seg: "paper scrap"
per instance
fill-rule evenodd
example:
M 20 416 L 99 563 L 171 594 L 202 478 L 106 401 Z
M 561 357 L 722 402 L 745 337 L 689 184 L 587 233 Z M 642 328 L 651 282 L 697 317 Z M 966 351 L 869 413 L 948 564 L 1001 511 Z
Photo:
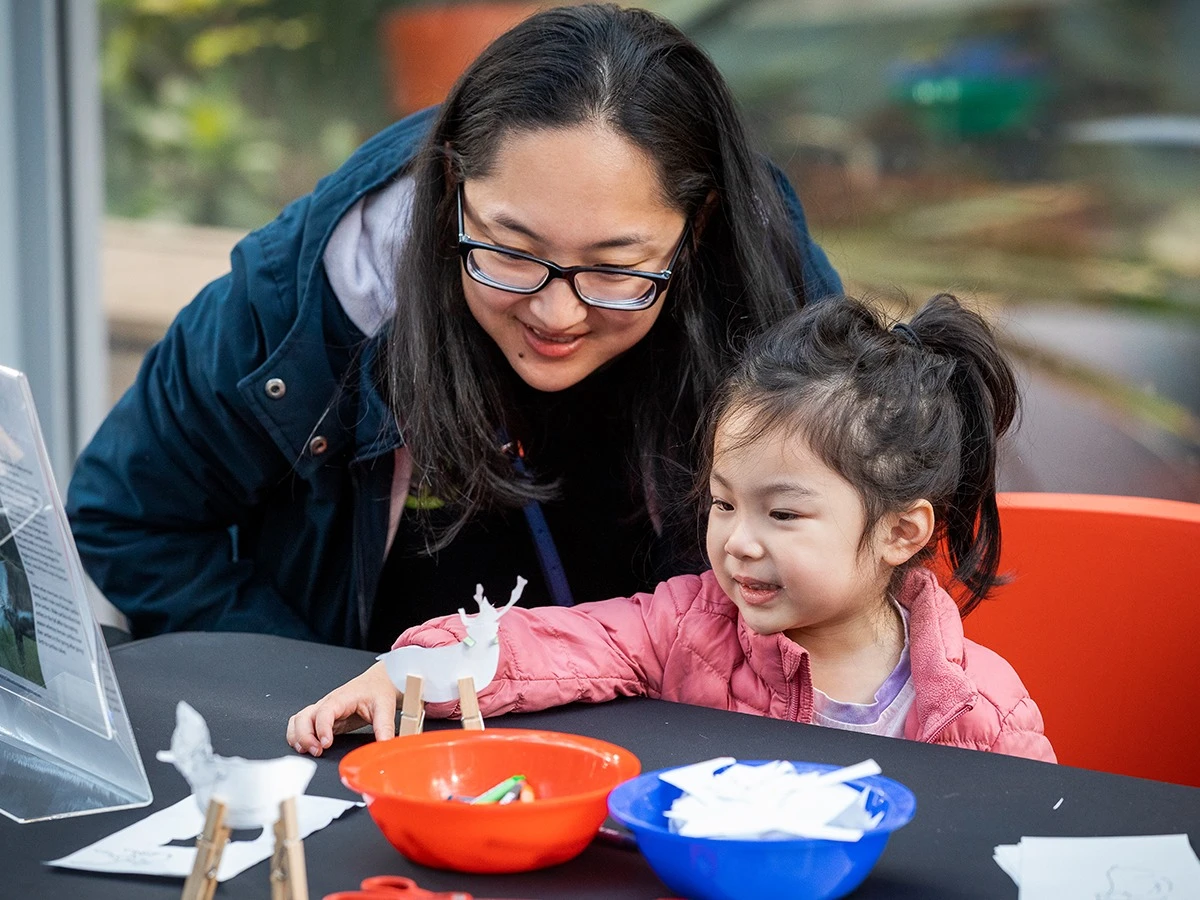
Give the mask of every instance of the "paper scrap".
M 1019 900 L 1182 900 L 1200 896 L 1200 863 L 1185 834 L 1168 835 L 1091 837 L 1022 837 L 1019 844 L 996 846 L 993 859 L 1019 886 Z
M 871 791 L 861 791 L 844 783 L 881 772 L 874 760 L 828 772 L 798 772 L 789 761 L 775 761 L 753 766 L 741 764 L 727 756 L 663 772 L 659 779 L 684 791 L 665 814 L 673 832 L 684 836 L 753 839 L 803 837 L 854 842 L 882 819 L 882 813 L 868 815 L 865 808 Z
M 194 841 L 204 827 L 204 816 L 193 794 L 173 805 L 159 811 L 84 848 L 47 864 L 58 867 L 109 873 L 124 873 L 186 878 L 193 867 L 196 851 Z M 223 852 L 217 875 L 217 881 L 229 880 L 254 865 L 271 857 L 274 849 L 274 832 L 267 826 L 256 839 L 245 841 L 230 841 Z M 299 836 L 303 839 L 325 827 L 352 807 L 365 805 L 360 802 L 308 795 L 296 797 Z M 170 845 L 172 841 L 189 841 L 189 846 Z

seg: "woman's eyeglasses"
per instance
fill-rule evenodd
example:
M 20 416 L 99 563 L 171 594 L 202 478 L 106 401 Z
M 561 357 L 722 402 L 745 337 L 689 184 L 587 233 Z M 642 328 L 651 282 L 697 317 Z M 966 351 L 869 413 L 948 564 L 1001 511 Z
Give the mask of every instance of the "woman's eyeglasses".
M 487 286 L 518 294 L 532 294 L 541 290 L 552 280 L 561 278 L 569 282 L 577 297 L 587 305 L 606 309 L 636 311 L 651 307 L 668 285 L 690 230 L 690 221 L 686 224 L 666 269 L 658 273 L 610 266 L 586 266 L 564 267 L 529 254 L 473 240 L 465 233 L 462 183 L 458 187 L 458 244 L 460 257 L 467 273 L 472 279 Z

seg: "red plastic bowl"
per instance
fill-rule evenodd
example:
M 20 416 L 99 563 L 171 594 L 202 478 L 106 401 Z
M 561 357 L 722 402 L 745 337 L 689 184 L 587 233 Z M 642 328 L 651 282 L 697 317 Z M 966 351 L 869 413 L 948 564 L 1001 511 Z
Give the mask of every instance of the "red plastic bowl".
M 350 752 L 339 764 L 341 779 L 348 788 L 363 795 L 371 816 L 391 844 L 412 861 L 426 866 L 467 872 L 492 873 L 525 871 L 558 864 L 578 855 L 590 843 L 607 814 L 606 799 L 614 786 L 640 773 L 640 761 L 630 751 L 607 742 L 570 734 L 524 729 L 491 729 L 481 732 L 458 730 L 433 731 L 367 745 Z M 446 799 L 450 794 L 475 796 L 514 774 L 524 774 L 537 799 L 505 805 L 473 805 Z

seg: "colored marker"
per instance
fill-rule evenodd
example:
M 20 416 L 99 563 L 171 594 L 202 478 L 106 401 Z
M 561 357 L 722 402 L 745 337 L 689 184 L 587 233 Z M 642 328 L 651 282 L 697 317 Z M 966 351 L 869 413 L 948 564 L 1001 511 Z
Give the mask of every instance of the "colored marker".
M 603 843 L 626 850 L 638 850 L 636 838 L 632 833 L 607 826 L 602 825 L 598 830 L 596 837 L 597 842 Z
M 520 794 L 520 788 L 526 779 L 524 775 L 519 774 L 510 777 L 482 793 L 470 802 L 474 805 L 501 803 L 504 797 L 511 794 L 509 802 Z

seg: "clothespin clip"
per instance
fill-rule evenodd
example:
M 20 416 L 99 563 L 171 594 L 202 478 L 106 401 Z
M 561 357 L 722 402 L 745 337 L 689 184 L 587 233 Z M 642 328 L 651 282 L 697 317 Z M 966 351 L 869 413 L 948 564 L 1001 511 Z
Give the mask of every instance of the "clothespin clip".
M 473 677 L 468 676 L 458 679 L 458 685 L 460 696 L 460 708 L 462 719 L 462 727 L 467 730 L 477 730 L 481 731 L 485 729 L 484 721 L 481 713 Z
M 302 842 L 299 835 L 295 798 L 289 798 L 281 802 L 279 817 L 274 827 L 275 842 L 270 871 L 272 900 L 308 900 L 306 867 Z
M 196 842 L 197 853 L 192 870 L 184 884 L 181 900 L 211 900 L 215 892 L 220 861 L 231 832 L 224 824 L 226 808 L 224 803 L 213 798 L 208 805 L 204 827 Z
M 409 674 L 406 678 L 406 682 L 400 722 L 399 735 L 403 736 L 422 733 L 425 711 L 422 695 L 423 689 L 423 682 L 420 676 Z

